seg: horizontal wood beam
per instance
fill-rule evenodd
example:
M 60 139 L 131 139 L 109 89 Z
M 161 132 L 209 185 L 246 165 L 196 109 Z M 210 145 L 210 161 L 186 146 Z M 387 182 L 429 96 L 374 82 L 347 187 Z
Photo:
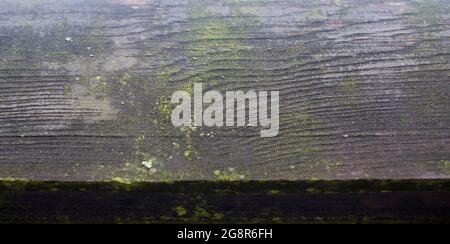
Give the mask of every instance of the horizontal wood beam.
M 223 180 L 267 180 L 450 179 L 450 54 L 448 50 L 450 39 L 450 2 L 445 0 L 319 0 L 238 0 L 101 0 L 95 1 L 73 0 L 2 0 L 0 4 L 0 178 L 67 181 L 107 181 L 115 179 L 132 182 L 148 181 Z M 260 128 L 206 127 L 183 129 L 175 128 L 170 121 L 170 96 L 176 90 L 191 91 L 195 82 L 203 83 L 206 90 L 226 91 L 231 90 L 280 91 L 280 136 L 273 138 L 260 138 Z M 152 161 L 151 175 L 141 164 Z

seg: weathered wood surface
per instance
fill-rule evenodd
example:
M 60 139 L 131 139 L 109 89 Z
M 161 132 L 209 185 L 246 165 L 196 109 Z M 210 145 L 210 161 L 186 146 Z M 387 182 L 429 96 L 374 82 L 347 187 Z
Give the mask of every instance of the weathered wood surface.
M 389 178 L 450 178 L 450 52 L 450 2 L 446 0 L 221 0 L 0 0 L 0 177 L 45 180 L 160 180 L 265 179 L 269 180 Z M 279 90 L 281 94 L 281 135 L 271 139 L 260 139 L 259 129 L 203 128 L 182 131 L 173 128 L 167 119 L 168 99 L 174 90 L 189 90 L 194 82 L 202 82 L 211 89 L 228 90 Z M 141 161 L 153 159 L 157 173 L 148 177 L 141 165 Z

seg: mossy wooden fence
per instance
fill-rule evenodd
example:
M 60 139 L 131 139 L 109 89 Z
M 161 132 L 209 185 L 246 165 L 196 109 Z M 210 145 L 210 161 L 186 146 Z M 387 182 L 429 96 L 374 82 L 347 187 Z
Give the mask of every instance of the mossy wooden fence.
M 445 0 L 98 0 L 1 0 L 0 5 L 0 177 L 7 180 L 62 181 L 112 181 L 124 183 L 150 181 L 269 180 L 273 181 L 387 179 L 450 179 L 450 2 Z M 191 92 L 194 82 L 201 82 L 209 90 L 280 90 L 280 137 L 260 139 L 258 128 L 174 128 L 170 122 L 170 96 L 176 89 Z M 150 174 L 142 166 L 143 161 L 151 161 L 153 169 Z

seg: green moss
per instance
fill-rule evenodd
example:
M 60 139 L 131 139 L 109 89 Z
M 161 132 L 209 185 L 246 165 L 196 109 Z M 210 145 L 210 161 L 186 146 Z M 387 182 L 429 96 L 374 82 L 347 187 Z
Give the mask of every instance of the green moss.
M 175 127 L 170 128 L 174 131 L 179 131 L 184 138 L 184 143 L 181 144 L 185 147 L 180 147 L 178 142 L 173 142 L 171 143 L 177 145 L 176 149 L 183 155 L 187 162 L 191 163 L 190 167 L 193 167 L 193 162 L 197 156 L 197 152 L 195 148 L 194 135 L 197 129 L 192 126 L 191 127 L 173 128 Z M 160 115 L 164 120 L 164 125 L 171 124 L 171 115 L 175 105 L 171 103 L 171 97 L 168 95 L 162 95 L 158 104 L 158 111 Z M 160 69 L 157 73 L 157 79 L 164 87 L 168 87 L 167 83 L 168 84 L 171 78 L 175 73 L 179 72 L 179 70 L 175 68 L 170 68 L 166 69 Z M 188 83 L 186 84 L 182 84 L 175 90 L 180 90 L 185 91 L 192 95 L 194 94 L 193 87 L 193 83 Z M 163 93 L 170 94 L 169 88 L 165 88 Z
M 357 94 L 359 82 L 357 79 L 352 78 L 345 81 L 337 87 L 337 91 L 340 96 L 342 96 L 342 98 L 344 105 L 349 106 L 354 106 L 361 102 L 361 98 L 355 95 L 359 95 Z
M 310 21 L 319 21 L 323 20 L 327 18 L 327 13 L 323 11 L 320 7 L 313 7 L 308 10 L 307 15 Z
M 354 79 L 348 79 L 338 87 L 338 92 L 342 93 L 343 94 L 350 95 L 354 93 L 358 85 L 358 80 Z
M 294 155 L 298 158 L 304 162 L 307 162 L 314 159 L 318 153 L 322 152 L 320 148 L 316 146 L 311 146 L 307 143 L 312 141 L 311 140 L 307 138 L 303 138 L 305 139 L 302 139 L 298 146 L 292 150 L 293 155 Z
M 132 79 L 131 75 L 127 72 L 123 74 L 119 81 L 120 88 L 123 89 L 127 88 L 129 86 L 130 82 Z
M 98 99 L 105 98 L 111 93 L 113 87 L 109 82 L 108 78 L 102 75 L 87 75 L 85 76 L 79 77 L 78 80 L 79 84 L 83 87 L 84 91 L 84 96 L 94 96 Z
M 195 26 L 195 33 L 191 37 L 191 44 L 186 48 L 189 54 L 191 59 L 194 63 L 204 61 L 202 62 L 207 62 L 208 54 L 212 55 L 214 51 L 228 52 L 226 54 L 228 58 L 239 58 L 241 55 L 241 51 L 250 49 L 251 47 L 243 44 L 242 40 L 244 36 L 243 32 L 238 32 L 231 29 L 230 25 L 222 20 L 211 19 L 206 22 L 202 22 Z
M 5 183 L 24 183 L 29 182 L 29 180 L 22 178 L 12 178 L 8 177 L 6 178 L 0 178 L 0 182 Z
M 191 84 L 183 84 L 179 90 L 184 91 L 188 93 L 192 96 L 194 95 L 194 85 L 193 83 Z
M 222 213 L 214 213 L 212 219 L 214 221 L 220 221 L 224 219 L 225 217 L 226 216 Z
M 321 191 L 319 189 L 315 188 L 308 188 L 306 191 L 309 193 L 320 193 Z
M 442 167 L 443 172 L 448 175 L 450 176 L 450 161 L 448 160 L 443 160 L 445 161 L 441 161 Z
M 316 124 L 320 122 L 312 115 L 308 113 L 298 113 L 300 114 L 296 114 L 292 115 L 292 117 L 295 121 L 293 122 L 300 128 L 310 128 L 310 129 Z
M 65 85 L 64 88 L 63 94 L 66 96 L 71 94 L 72 92 L 72 86 L 68 85 Z
M 166 121 L 171 121 L 171 115 L 174 108 L 174 107 L 171 103 L 171 97 L 164 95 L 160 97 L 160 100 L 158 106 L 159 113 L 164 117 Z
M 183 206 L 179 206 L 174 209 L 178 217 L 183 217 L 187 215 L 187 211 L 186 208 L 183 207 Z
M 174 65 L 170 66 L 166 66 L 162 67 L 156 69 L 155 75 L 156 81 L 160 83 L 164 86 L 167 87 L 167 83 L 169 82 L 177 76 L 182 70 L 178 65 Z
M 25 190 L 26 186 L 34 183 L 35 182 L 26 179 L 12 178 L 1 178 L 0 181 L 0 193 L 2 193 L 2 191 L 7 190 L 6 192 L 10 191 L 11 192 L 21 192 Z
M 281 193 L 281 191 L 277 189 L 273 189 L 275 190 L 269 190 L 268 193 L 270 195 L 280 195 Z
M 194 2 L 189 11 L 189 16 L 191 19 L 191 25 L 192 31 L 188 38 L 189 40 L 189 44 L 186 48 L 186 52 L 190 61 L 193 65 L 202 64 L 206 64 L 206 68 L 215 60 L 228 60 L 235 61 L 240 59 L 245 55 L 245 51 L 252 50 L 251 46 L 244 43 L 246 36 L 246 30 L 241 23 L 237 23 L 235 18 L 231 19 L 216 18 L 213 14 L 208 13 L 201 2 Z M 204 81 L 212 75 L 207 73 L 198 78 Z M 231 5 L 231 8 L 234 9 L 234 3 L 225 3 Z M 231 11 L 231 15 L 233 15 L 235 11 Z M 239 63 L 234 62 L 233 66 Z M 251 25 L 249 22 L 247 26 Z
M 191 163 L 193 163 L 193 161 L 198 155 L 198 153 L 195 147 L 194 139 L 195 127 L 189 127 L 185 129 L 185 141 L 184 156 L 187 161 Z
M 234 168 L 229 168 L 225 170 L 217 170 L 213 172 L 217 180 L 222 181 L 241 181 L 245 179 L 246 177 L 246 175 L 240 173 Z
M 203 219 L 210 218 L 211 216 L 211 214 L 204 208 L 197 206 L 194 211 L 194 214 L 195 218 L 199 219 Z
M 337 161 L 333 160 L 320 156 L 320 154 L 312 152 L 306 152 L 303 156 L 304 163 L 298 164 L 292 169 L 292 173 L 300 173 L 304 175 L 308 175 L 311 180 L 315 181 L 318 179 L 334 179 L 338 173 L 343 172 L 344 168 L 344 163 L 341 161 Z
M 118 177 L 116 177 L 114 178 L 110 181 L 122 184 L 132 184 L 132 183 L 129 179 L 125 179 Z

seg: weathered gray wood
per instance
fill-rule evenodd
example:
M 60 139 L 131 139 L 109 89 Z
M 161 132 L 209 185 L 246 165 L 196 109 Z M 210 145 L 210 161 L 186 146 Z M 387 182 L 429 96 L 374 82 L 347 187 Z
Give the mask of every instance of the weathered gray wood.
M 290 179 L 429 178 L 450 178 L 450 52 L 450 2 L 445 0 L 260 0 L 97 0 L 1 0 L 0 5 L 0 178 L 14 178 L 64 180 L 145 180 L 242 179 Z M 174 90 L 189 89 L 194 82 L 202 82 L 211 89 L 228 90 L 281 90 L 281 136 L 270 139 L 260 139 L 258 129 L 205 128 L 181 131 L 173 128 L 168 120 L 168 99 Z M 151 158 L 158 173 L 148 176 L 139 163 Z

